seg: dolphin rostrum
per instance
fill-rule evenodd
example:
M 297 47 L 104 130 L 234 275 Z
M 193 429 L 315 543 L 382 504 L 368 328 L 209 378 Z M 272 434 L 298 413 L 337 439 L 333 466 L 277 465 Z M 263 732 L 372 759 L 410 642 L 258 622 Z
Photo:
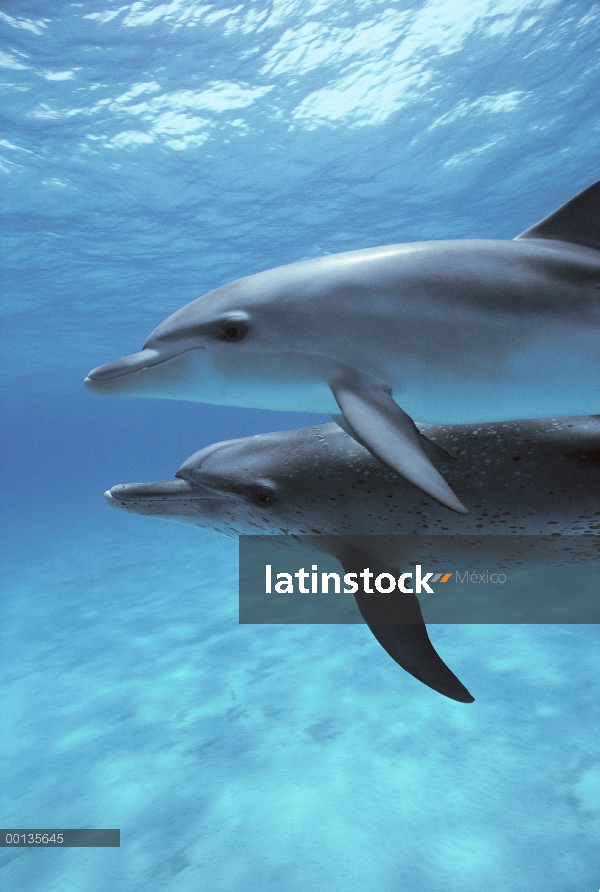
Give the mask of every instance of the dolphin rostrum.
M 321 535 L 322 549 L 338 558 L 347 572 L 366 566 L 361 555 L 346 544 L 357 536 L 442 534 L 561 535 L 593 534 L 594 542 L 600 529 L 600 416 L 577 418 L 544 419 L 473 425 L 419 425 L 426 451 L 443 469 L 471 511 L 468 516 L 450 514 L 388 469 L 334 423 L 300 430 L 272 433 L 218 443 L 200 450 L 182 464 L 174 479 L 154 483 L 117 485 L 105 494 L 109 504 L 133 513 L 158 516 L 233 535 L 250 534 Z M 427 636 L 416 596 L 411 606 L 416 617 L 413 623 L 369 623 L 367 607 L 359 601 L 359 608 L 378 641 L 400 665 L 424 683 L 453 699 L 470 702 L 472 697 L 440 659 Z M 370 553 L 371 568 L 378 556 Z
M 397 474 L 446 507 L 463 514 L 466 509 L 428 457 L 411 416 L 447 423 L 479 422 L 524 417 L 583 415 L 598 410 L 600 381 L 600 180 L 512 241 L 470 240 L 422 242 L 370 248 L 298 262 L 236 280 L 191 302 L 166 319 L 150 335 L 140 352 L 92 370 L 84 383 L 95 392 L 115 395 L 161 397 L 260 408 L 342 413 L 345 429 Z

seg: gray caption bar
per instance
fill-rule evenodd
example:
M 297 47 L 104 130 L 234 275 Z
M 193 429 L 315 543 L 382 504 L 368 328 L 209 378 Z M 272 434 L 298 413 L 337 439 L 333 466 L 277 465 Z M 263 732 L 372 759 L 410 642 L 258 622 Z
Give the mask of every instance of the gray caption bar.
M 78 847 L 120 847 L 120 829 L 7 829 L 0 829 L 0 847 L 29 847 L 55 848 Z
M 239 620 L 241 624 L 350 623 L 400 624 L 420 621 L 412 616 L 417 600 L 425 623 L 600 623 L 600 535 L 442 535 L 434 534 L 409 536 L 239 536 Z

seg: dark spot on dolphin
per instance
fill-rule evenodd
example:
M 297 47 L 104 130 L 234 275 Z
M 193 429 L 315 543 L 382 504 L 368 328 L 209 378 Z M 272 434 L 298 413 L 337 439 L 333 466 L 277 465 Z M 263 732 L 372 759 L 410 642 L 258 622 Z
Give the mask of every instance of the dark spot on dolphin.
M 565 453 L 565 457 L 570 460 L 571 460 L 586 464 L 600 464 L 600 449 L 585 449 L 584 451 L 574 450 Z

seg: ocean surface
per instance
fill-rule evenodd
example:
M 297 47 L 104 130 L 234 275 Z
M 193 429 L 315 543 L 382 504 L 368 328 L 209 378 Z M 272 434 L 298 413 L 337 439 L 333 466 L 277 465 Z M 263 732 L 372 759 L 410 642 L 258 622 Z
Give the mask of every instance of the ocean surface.
M 185 458 L 202 446 L 234 436 L 304 426 L 321 417 L 151 400 L 109 400 L 84 391 L 83 378 L 91 368 L 140 349 L 148 333 L 174 309 L 230 279 L 296 260 L 392 242 L 457 237 L 513 238 L 600 176 L 600 5 L 587 2 L 446 0 L 416 2 L 260 0 L 229 5 L 198 0 L 53 2 L 4 0 L 0 8 L 0 110 L 2 465 L 0 648 L 0 823 L 3 828 L 120 827 L 121 848 L 48 850 L 0 849 L 0 886 L 11 892 L 199 892 L 400 892 L 595 892 L 600 886 L 600 664 L 597 626 L 430 626 L 430 635 L 443 657 L 477 698 L 471 706 L 447 700 L 401 671 L 362 626 L 238 626 L 236 542 L 213 533 L 110 510 L 102 495 L 112 484 L 169 478 Z

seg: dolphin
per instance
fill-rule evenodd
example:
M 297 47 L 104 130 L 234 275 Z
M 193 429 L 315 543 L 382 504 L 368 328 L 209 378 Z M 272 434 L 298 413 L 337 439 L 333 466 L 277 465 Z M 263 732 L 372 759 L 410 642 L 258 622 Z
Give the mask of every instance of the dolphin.
M 195 453 L 180 466 L 174 479 L 158 482 L 115 486 L 105 495 L 110 504 L 136 514 L 156 515 L 234 536 L 252 534 L 361 536 L 474 535 L 546 536 L 550 532 L 562 535 L 599 537 L 600 531 L 600 416 L 537 419 L 469 425 L 417 425 L 430 458 L 441 468 L 470 510 L 468 515 L 451 514 L 389 469 L 335 423 L 258 435 L 212 444 Z
M 446 474 L 471 510 L 468 515 L 451 514 L 392 472 L 336 424 L 318 425 L 300 430 L 271 433 L 217 443 L 200 450 L 183 463 L 173 479 L 151 483 L 117 485 L 104 494 L 109 504 L 131 513 L 158 516 L 235 536 L 242 534 L 320 535 L 320 549 L 337 557 L 348 573 L 366 566 L 391 569 L 381 555 L 370 553 L 368 558 L 351 537 L 431 534 L 487 534 L 548 536 L 548 532 L 577 537 L 592 533 L 596 542 L 600 526 L 600 416 L 556 418 L 474 425 L 418 425 L 425 449 Z M 358 607 L 377 640 L 405 670 L 443 695 L 465 703 L 474 699 L 436 653 L 426 631 L 417 597 L 405 599 L 400 620 L 387 623 L 370 621 L 370 604 L 358 595 Z M 405 618 L 412 610 L 412 622 Z
M 535 225 L 511 240 L 456 240 L 409 243 L 363 249 L 306 260 L 251 275 L 219 287 L 173 313 L 150 334 L 141 351 L 92 370 L 84 381 L 88 388 L 100 394 L 172 398 L 247 407 L 339 414 L 344 428 L 394 472 L 443 505 L 460 514 L 467 510 L 427 455 L 412 416 L 440 423 L 471 423 L 525 417 L 584 415 L 598 410 L 600 383 L 600 180 Z

